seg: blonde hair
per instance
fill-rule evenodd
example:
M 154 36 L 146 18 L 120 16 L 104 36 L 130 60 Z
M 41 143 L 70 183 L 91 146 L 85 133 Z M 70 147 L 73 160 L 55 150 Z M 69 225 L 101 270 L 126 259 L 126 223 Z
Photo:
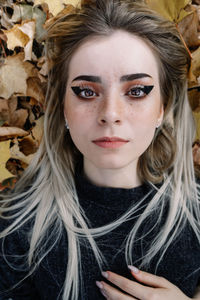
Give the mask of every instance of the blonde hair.
M 79 203 L 74 181 L 75 167 L 82 156 L 73 143 L 69 133 L 65 128 L 65 123 L 63 111 L 63 102 L 68 74 L 68 67 L 70 60 L 77 48 L 87 40 L 95 36 L 108 36 L 118 29 L 127 31 L 141 38 L 151 47 L 159 61 L 160 82 L 161 92 L 165 110 L 163 123 L 156 132 L 154 139 L 149 147 L 139 160 L 138 171 L 143 181 L 148 181 L 157 192 L 138 219 L 126 239 L 125 250 L 125 258 L 128 264 L 132 264 L 132 248 L 141 225 L 155 210 L 160 209 L 157 224 L 161 222 L 166 201 L 169 201 L 169 211 L 164 224 L 140 262 L 140 268 L 148 265 L 158 252 L 160 256 L 159 263 L 167 249 L 188 222 L 191 225 L 200 243 L 200 234 L 199 230 L 200 218 L 198 195 L 198 186 L 196 182 L 192 154 L 192 143 L 194 139 L 195 128 L 187 97 L 187 73 L 189 66 L 189 56 L 174 25 L 158 16 L 139 2 L 114 0 L 97 0 L 85 2 L 80 9 L 76 8 L 67 14 L 58 16 L 47 28 L 46 53 L 50 65 L 44 124 L 44 135 L 39 148 L 31 163 L 18 182 L 10 195 L 2 195 L 1 217 L 13 219 L 10 225 L 0 234 L 2 238 L 15 231 L 28 221 L 34 220 L 34 224 L 30 231 L 30 248 L 27 256 L 31 274 L 61 237 L 64 227 L 67 232 L 68 240 L 68 261 L 63 295 L 63 299 L 78 299 L 81 275 L 81 264 L 80 237 L 88 240 L 93 250 L 100 269 L 106 261 L 95 242 L 95 237 L 101 236 L 112 230 L 131 217 L 138 207 L 133 204 L 123 216 L 111 223 L 99 228 L 89 228 L 89 223 Z M 154 183 L 160 183 L 159 188 Z M 47 231 L 50 235 L 47 241 Z M 26 181 L 26 189 L 23 188 Z

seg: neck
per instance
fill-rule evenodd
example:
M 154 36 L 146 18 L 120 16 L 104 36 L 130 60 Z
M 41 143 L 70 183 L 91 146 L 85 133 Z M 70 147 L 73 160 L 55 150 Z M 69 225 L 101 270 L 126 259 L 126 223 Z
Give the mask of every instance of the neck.
M 132 165 L 131 166 L 129 165 L 125 167 L 121 168 L 111 169 L 99 168 L 94 165 L 84 161 L 84 170 L 85 174 L 90 181 L 94 184 L 98 186 L 108 187 L 121 188 L 133 188 L 141 185 L 142 183 L 137 173 L 137 168 Z

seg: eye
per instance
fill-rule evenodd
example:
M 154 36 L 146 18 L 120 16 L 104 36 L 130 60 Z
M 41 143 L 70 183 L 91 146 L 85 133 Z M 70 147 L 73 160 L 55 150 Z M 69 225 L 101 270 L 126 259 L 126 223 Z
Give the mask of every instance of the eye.
M 130 90 L 125 94 L 134 98 L 142 98 L 149 94 L 153 88 L 155 86 L 148 85 L 150 86 L 137 85 L 139 86 L 136 86 L 130 89 Z
M 89 99 L 94 97 L 97 96 L 97 92 L 96 94 L 91 88 L 87 87 L 86 87 L 75 86 L 71 87 L 73 91 L 78 97 L 86 99 Z

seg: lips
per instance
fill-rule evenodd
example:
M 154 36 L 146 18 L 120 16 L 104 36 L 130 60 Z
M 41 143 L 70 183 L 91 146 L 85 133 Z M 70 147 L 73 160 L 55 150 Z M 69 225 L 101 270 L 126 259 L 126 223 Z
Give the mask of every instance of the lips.
M 124 145 L 130 141 L 123 139 L 119 137 L 102 137 L 98 139 L 91 141 L 94 143 L 98 146 L 104 148 L 118 148 Z
M 125 140 L 121 138 L 117 137 L 104 137 L 97 139 L 92 142 L 128 142 L 128 140 Z

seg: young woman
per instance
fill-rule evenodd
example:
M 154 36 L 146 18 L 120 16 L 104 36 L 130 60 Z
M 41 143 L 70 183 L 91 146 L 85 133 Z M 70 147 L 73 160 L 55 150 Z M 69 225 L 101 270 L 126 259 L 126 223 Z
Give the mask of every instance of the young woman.
M 92 300 L 96 299 L 185 300 L 193 298 L 200 279 L 200 222 L 198 181 L 195 176 L 192 154 L 192 143 L 195 131 L 187 96 L 187 76 L 190 60 L 174 25 L 164 20 L 138 2 L 113 0 L 96 0 L 83 4 L 81 9 L 75 9 L 68 14 L 59 16 L 48 28 L 46 52 L 50 65 L 43 139 L 33 160 L 10 195 L 2 195 L 1 214 L 0 299 L 79 299 Z

